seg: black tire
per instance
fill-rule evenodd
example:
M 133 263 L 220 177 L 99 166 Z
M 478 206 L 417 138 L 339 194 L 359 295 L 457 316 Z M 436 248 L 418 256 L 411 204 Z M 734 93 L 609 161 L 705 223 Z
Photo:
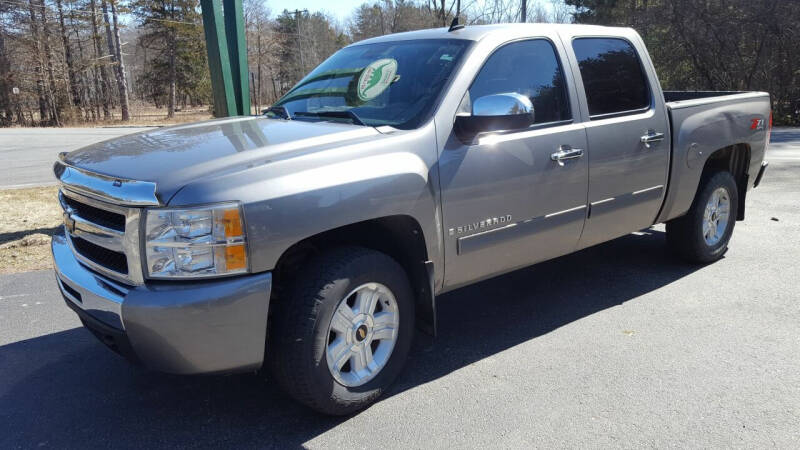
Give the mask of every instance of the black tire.
M 269 327 L 269 358 L 273 375 L 284 390 L 298 401 L 317 411 L 332 415 L 346 415 L 365 408 L 376 400 L 401 372 L 411 345 L 414 327 L 414 304 L 412 291 L 405 271 L 394 259 L 380 252 L 358 247 L 341 247 L 312 258 L 287 286 L 286 296 L 277 305 Z M 373 378 L 361 386 L 349 387 L 336 381 L 330 371 L 326 357 L 330 324 L 334 312 L 346 295 L 365 283 L 379 283 L 387 287 L 395 297 L 400 317 L 397 338 L 390 356 L 385 365 Z
M 666 226 L 666 237 L 669 248 L 678 256 L 690 262 L 705 264 L 713 262 L 721 258 L 728 249 L 728 244 L 734 228 L 738 212 L 738 191 L 735 179 L 728 171 L 715 171 L 704 175 L 694 200 L 686 215 L 668 222 Z M 707 244 L 703 234 L 704 216 L 706 206 L 714 192 L 720 187 L 726 190 L 730 200 L 730 210 L 727 224 L 720 240 L 712 245 Z

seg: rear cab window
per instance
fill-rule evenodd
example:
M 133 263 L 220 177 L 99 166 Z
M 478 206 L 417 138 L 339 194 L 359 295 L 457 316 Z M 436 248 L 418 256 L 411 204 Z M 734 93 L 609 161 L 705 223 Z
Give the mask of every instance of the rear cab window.
M 631 43 L 626 40 L 618 38 L 575 38 L 572 44 L 579 66 L 591 119 L 596 119 L 642 112 L 650 107 L 651 99 L 648 83 L 639 57 Z

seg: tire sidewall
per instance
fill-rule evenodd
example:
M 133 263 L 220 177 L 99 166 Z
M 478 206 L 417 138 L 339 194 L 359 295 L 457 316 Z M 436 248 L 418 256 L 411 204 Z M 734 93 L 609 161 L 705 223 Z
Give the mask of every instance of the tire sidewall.
M 691 225 L 694 230 L 692 234 L 695 241 L 695 246 L 700 249 L 704 259 L 711 261 L 720 258 L 727 250 L 729 241 L 731 237 L 738 214 L 738 190 L 735 181 L 729 172 L 716 172 L 709 177 L 704 185 L 701 195 L 697 197 L 697 202 L 693 216 L 693 220 Z M 703 225 L 705 208 L 714 191 L 719 188 L 723 188 L 727 191 L 730 201 L 730 213 L 728 223 L 722 237 L 716 244 L 712 245 L 707 244 L 703 235 Z
M 391 384 L 401 371 L 410 348 L 413 332 L 414 305 L 413 298 L 404 270 L 388 256 L 383 256 L 366 264 L 361 261 L 356 261 L 345 268 L 338 278 L 320 290 L 322 301 L 318 303 L 315 323 L 312 334 L 313 345 L 310 371 L 313 377 L 312 389 L 316 390 L 316 398 L 329 398 L 331 407 L 337 411 L 355 410 L 379 396 L 386 387 Z M 400 318 L 398 337 L 389 360 L 380 372 L 372 379 L 363 385 L 351 387 L 342 385 L 334 379 L 327 364 L 326 353 L 330 323 L 334 313 L 345 296 L 361 285 L 374 282 L 382 284 L 390 290 L 397 301 Z

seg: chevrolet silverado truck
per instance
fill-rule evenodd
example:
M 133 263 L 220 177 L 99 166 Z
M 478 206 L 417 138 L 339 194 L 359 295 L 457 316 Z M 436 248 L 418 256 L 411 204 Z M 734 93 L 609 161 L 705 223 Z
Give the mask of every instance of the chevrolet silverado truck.
M 641 37 L 632 29 L 574 25 L 515 24 L 442 28 L 383 36 L 348 45 L 319 65 L 261 116 L 226 118 L 132 134 L 60 155 L 54 167 L 65 226 L 51 241 L 57 281 L 66 302 L 91 332 L 112 349 L 155 370 L 181 374 L 228 373 L 270 368 L 274 379 L 297 400 L 325 414 L 348 414 L 371 404 L 401 372 L 415 329 L 436 333 L 436 295 L 665 222 L 668 247 L 691 263 L 711 263 L 725 254 L 736 221 L 744 219 L 746 194 L 761 181 L 771 125 L 769 94 L 758 92 L 663 92 Z

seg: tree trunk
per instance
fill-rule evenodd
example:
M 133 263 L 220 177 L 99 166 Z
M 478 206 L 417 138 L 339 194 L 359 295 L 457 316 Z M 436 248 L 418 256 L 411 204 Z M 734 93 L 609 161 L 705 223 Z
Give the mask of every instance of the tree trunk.
M 521 0 L 520 22 L 524 23 L 527 22 L 527 0 Z
M 99 114 L 99 110 L 96 110 L 91 100 L 91 88 L 88 77 L 85 70 L 81 70 L 79 75 L 80 85 L 80 98 L 81 106 L 84 111 L 85 120 L 89 120 L 96 121 Z M 78 56 L 80 61 L 84 61 L 83 45 L 80 36 L 79 30 L 75 27 L 73 11 L 70 11 L 70 24 L 75 34 L 78 51 Z
M 114 31 L 112 36 L 111 24 L 108 15 L 108 4 L 105 0 L 101 0 L 107 42 L 113 65 L 118 90 L 119 102 L 121 111 L 122 121 L 127 121 L 130 119 L 129 114 L 127 81 L 125 78 L 124 67 L 121 55 L 121 44 L 119 41 L 119 36 L 118 19 L 114 0 L 110 0 L 113 19 Z
M 40 0 L 40 13 L 43 35 L 44 53 L 45 63 L 47 70 L 49 85 L 48 94 L 51 110 L 52 121 L 55 126 L 61 126 L 59 115 L 59 106 L 56 97 L 58 91 L 56 86 L 52 60 L 52 54 L 49 42 L 50 32 L 46 15 L 46 7 L 43 0 Z
M 74 68 L 74 64 L 67 31 L 65 23 L 63 9 L 61 0 L 56 0 L 58 10 L 61 33 L 64 50 L 65 62 L 67 66 L 69 83 L 71 96 L 71 100 L 73 105 L 80 107 L 81 103 L 81 100 L 77 76 Z
M 130 118 L 129 113 L 129 98 L 128 85 L 126 76 L 124 63 L 121 50 L 121 45 L 118 21 L 118 15 L 116 7 L 116 0 L 110 0 L 111 4 L 114 31 L 116 47 L 115 46 L 117 62 L 117 81 L 120 92 L 120 101 L 122 113 L 122 120 L 127 122 Z
M 101 97 L 101 101 L 103 108 L 103 115 L 105 119 L 110 119 L 109 102 L 109 82 L 105 67 L 101 61 L 101 49 L 100 36 L 98 31 L 97 16 L 97 9 L 95 0 L 90 0 L 92 32 L 93 32 L 94 52 L 95 82 L 99 85 L 100 89 L 95 92 Z M 98 72 L 100 81 L 98 83 Z
M 13 120 L 13 115 L 14 115 L 9 94 L 13 86 L 9 86 L 7 83 L 9 79 L 10 66 L 10 62 L 6 54 L 4 36 L 5 35 L 4 30 L 0 30 L 0 126 L 8 126 Z
M 258 80 L 257 86 L 254 86 L 256 93 L 256 115 L 260 114 L 260 108 L 262 97 L 261 98 L 262 78 L 262 56 L 261 35 L 261 31 L 259 28 L 258 32 L 257 47 L 257 82 Z
M 30 27 L 36 62 L 34 69 L 36 77 L 36 88 L 38 97 L 39 111 L 40 114 L 39 119 L 40 123 L 44 122 L 49 115 L 49 110 L 47 101 L 45 97 L 45 91 L 43 75 L 43 61 L 40 44 L 41 40 L 33 0 L 29 0 Z
M 175 34 L 176 32 L 174 27 L 170 27 L 168 34 L 169 64 L 169 73 L 170 75 L 169 82 L 168 107 L 167 118 L 173 118 L 175 114 L 176 98 L 177 71 L 176 68 L 176 38 Z M 175 5 L 173 0 L 171 3 L 171 18 L 175 20 Z

